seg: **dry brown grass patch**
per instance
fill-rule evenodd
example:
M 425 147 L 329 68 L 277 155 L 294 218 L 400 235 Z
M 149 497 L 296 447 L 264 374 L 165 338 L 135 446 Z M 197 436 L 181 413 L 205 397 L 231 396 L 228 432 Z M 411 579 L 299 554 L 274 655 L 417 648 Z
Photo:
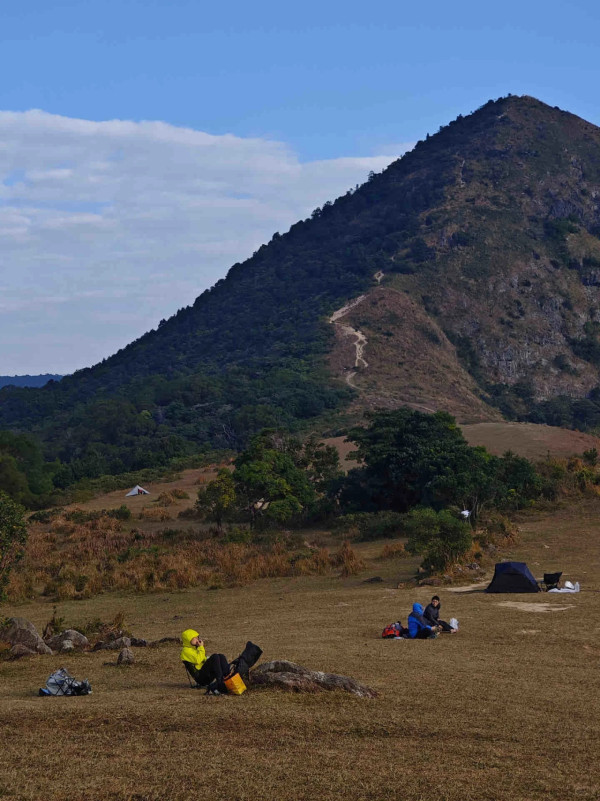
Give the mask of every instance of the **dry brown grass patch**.
M 211 592 L 201 588 L 147 595 L 117 594 L 61 603 L 57 613 L 76 629 L 96 617 L 109 621 L 121 610 L 132 633 L 151 639 L 178 635 L 189 625 L 201 631 L 210 650 L 236 656 L 249 636 L 264 649 L 264 659 L 288 658 L 312 668 L 348 674 L 380 691 L 377 699 L 360 701 L 341 693 L 297 695 L 254 689 L 239 698 L 210 698 L 188 688 L 176 645 L 136 650 L 136 664 L 125 671 L 103 665 L 107 656 L 99 652 L 0 663 L 1 726 L 0 771 L 3 798 L 13 801 L 188 801 L 190 769 L 200 767 L 194 793 L 220 801 L 251 798 L 302 801 L 547 801 L 559 792 L 578 801 L 598 801 L 600 789 L 593 762 L 600 744 L 597 722 L 600 704 L 593 687 L 599 652 L 593 645 L 600 604 L 600 554 L 600 501 L 588 500 L 578 506 L 541 515 L 529 513 L 520 519 L 521 539 L 502 556 L 527 562 L 536 576 L 555 567 L 582 583 L 582 593 L 568 598 L 569 611 L 535 615 L 535 629 L 529 611 L 498 605 L 497 595 L 442 592 L 443 615 L 460 619 L 460 633 L 422 642 L 381 640 L 383 625 L 406 616 L 414 601 L 427 602 L 432 588 L 392 589 L 391 582 L 365 584 L 358 578 L 324 575 L 275 578 Z M 40 699 L 34 695 L 51 671 L 64 664 L 78 678 L 90 678 L 94 694 L 84 698 Z M 42 629 L 52 607 L 39 600 L 3 609 L 3 613 L 24 615 Z M 367 553 L 385 576 L 389 563 L 377 562 L 383 543 L 353 545 L 360 559 Z M 554 609 L 567 604 L 561 596 L 516 596 L 516 602 L 549 603 Z M 234 549 L 229 552 L 246 560 L 250 552 Z M 196 543 L 190 554 L 215 545 Z M 320 556 L 324 569 L 331 556 L 325 549 Z M 211 554 L 214 570 L 220 556 L 216 548 Z
M 392 542 L 394 543 L 389 543 L 384 546 L 381 555 L 381 559 L 390 559 L 400 557 L 404 557 L 408 555 L 405 547 L 403 543 L 399 542 Z

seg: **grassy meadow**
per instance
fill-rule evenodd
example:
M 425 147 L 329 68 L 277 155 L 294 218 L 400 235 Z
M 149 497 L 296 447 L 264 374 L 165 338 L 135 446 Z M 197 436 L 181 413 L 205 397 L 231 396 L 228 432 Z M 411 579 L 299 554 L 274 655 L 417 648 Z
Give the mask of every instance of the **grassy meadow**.
M 189 688 L 176 644 L 135 650 L 136 664 L 117 669 L 113 651 L 0 662 L 0 798 L 24 801 L 155 801 L 210 797 L 216 799 L 402 799 L 409 801 L 540 801 L 557 795 L 590 801 L 600 796 L 595 762 L 600 749 L 598 681 L 600 598 L 600 500 L 591 498 L 551 512 L 528 513 L 520 519 L 520 541 L 500 556 L 526 560 L 536 576 L 555 568 L 583 584 L 580 595 L 493 595 L 441 587 L 443 617 L 457 616 L 461 632 L 431 641 L 382 641 L 379 634 L 386 623 L 406 617 L 414 600 L 428 602 L 433 588 L 396 589 L 396 584 L 415 570 L 414 560 L 381 558 L 384 542 L 353 545 L 367 567 L 358 575 L 340 579 L 338 574 L 261 579 L 240 587 L 140 594 L 114 592 L 58 604 L 66 625 L 78 627 L 97 616 L 107 621 L 121 611 L 131 632 L 150 639 L 179 635 L 184 628 L 196 626 L 207 641 L 207 651 L 222 651 L 233 659 L 249 637 L 264 649 L 263 659 L 288 658 L 312 668 L 351 675 L 379 691 L 378 699 L 361 700 L 339 692 L 305 695 L 287 694 L 267 689 L 253 690 L 240 697 L 209 697 Z M 50 671 L 64 665 L 78 678 L 90 678 L 94 693 L 86 698 L 36 698 Z M 41 629 L 52 613 L 52 602 L 42 599 L 2 607 L 2 615 L 24 615 Z M 376 574 L 384 579 L 377 583 L 363 583 Z

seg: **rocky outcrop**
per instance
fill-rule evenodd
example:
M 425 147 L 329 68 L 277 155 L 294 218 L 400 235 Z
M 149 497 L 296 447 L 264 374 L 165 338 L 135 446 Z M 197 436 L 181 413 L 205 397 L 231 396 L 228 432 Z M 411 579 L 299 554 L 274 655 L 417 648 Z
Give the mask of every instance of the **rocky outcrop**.
M 52 655 L 52 650 L 43 640 L 32 623 L 23 618 L 17 617 L 11 617 L 4 625 L 0 627 L 0 641 L 8 644 L 12 646 L 23 646 L 34 653 L 46 655 Z
M 37 652 L 21 644 L 17 644 L 12 646 L 9 652 L 11 659 L 19 659 L 25 657 L 33 656 L 37 656 Z
M 257 686 L 270 686 L 293 692 L 309 692 L 313 693 L 328 690 L 341 690 L 362 698 L 372 698 L 377 696 L 377 692 L 373 689 L 358 682 L 351 677 L 311 670 L 295 663 L 285 660 L 275 660 L 261 665 L 250 672 L 249 679 L 251 684 Z
M 83 650 L 89 646 L 89 641 L 83 634 L 73 629 L 68 629 L 58 634 L 46 639 L 46 643 L 51 649 L 56 651 L 71 650 Z M 64 645 L 67 641 L 71 643 L 71 648 L 67 647 L 65 650 Z

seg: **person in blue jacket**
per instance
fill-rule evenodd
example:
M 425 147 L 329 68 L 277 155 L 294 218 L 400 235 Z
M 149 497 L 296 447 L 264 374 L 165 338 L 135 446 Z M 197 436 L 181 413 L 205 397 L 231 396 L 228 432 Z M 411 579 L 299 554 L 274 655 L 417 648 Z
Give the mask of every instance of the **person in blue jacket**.
M 423 609 L 422 605 L 418 603 L 414 603 L 411 612 L 408 617 L 408 625 L 409 637 L 413 639 L 424 639 L 437 637 L 439 626 L 431 626 L 426 620 L 423 615 Z

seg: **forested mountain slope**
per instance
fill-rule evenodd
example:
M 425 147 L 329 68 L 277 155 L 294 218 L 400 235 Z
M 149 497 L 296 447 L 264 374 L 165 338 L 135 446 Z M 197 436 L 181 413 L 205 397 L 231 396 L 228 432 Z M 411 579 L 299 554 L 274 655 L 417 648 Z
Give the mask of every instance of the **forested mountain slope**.
M 463 418 L 494 419 L 493 404 L 512 415 L 547 414 L 540 402 L 558 395 L 592 396 L 579 416 L 596 414 L 595 396 L 600 358 L 600 129 L 580 119 L 528 97 L 510 97 L 490 102 L 468 117 L 459 117 L 381 173 L 273 239 L 179 313 L 110 358 L 40 390 L 6 388 L 0 392 L 0 427 L 34 431 L 43 438 L 48 455 L 69 463 L 74 476 L 141 467 L 202 446 L 241 446 L 252 432 L 266 425 L 300 426 L 335 408 L 411 403 L 457 413 Z M 332 312 L 363 293 L 368 298 L 349 312 L 345 324 L 367 337 L 364 362 L 356 366 L 350 335 L 328 321 Z M 435 382 L 429 369 L 416 370 L 417 363 L 436 365 Z

